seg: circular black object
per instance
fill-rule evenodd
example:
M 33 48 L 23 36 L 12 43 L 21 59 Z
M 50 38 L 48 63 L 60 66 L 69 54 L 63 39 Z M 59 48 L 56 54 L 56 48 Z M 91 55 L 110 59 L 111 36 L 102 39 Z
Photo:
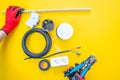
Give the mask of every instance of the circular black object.
M 43 30 L 47 32 L 51 31 L 54 27 L 54 24 L 52 20 L 47 19 L 43 21 L 42 26 Z
M 52 43 L 51 38 L 48 33 L 42 30 L 43 29 L 36 28 L 34 28 L 32 29 L 27 32 L 26 33 L 23 38 L 22 41 L 22 47 L 24 51 L 26 54 L 27 55 L 31 58 L 39 58 L 47 54 L 49 51 L 51 47 Z M 46 45 L 43 51 L 39 53 L 35 54 L 36 53 L 31 52 L 27 49 L 26 42 L 27 37 L 32 33 L 35 33 L 33 32 L 37 32 L 43 35 L 46 41 Z
M 44 59 L 45 60 L 41 60 L 39 63 L 39 68 L 44 71 L 48 70 L 50 68 L 50 64 L 49 61 Z M 45 67 L 43 67 L 42 64 L 45 63 L 48 65 Z

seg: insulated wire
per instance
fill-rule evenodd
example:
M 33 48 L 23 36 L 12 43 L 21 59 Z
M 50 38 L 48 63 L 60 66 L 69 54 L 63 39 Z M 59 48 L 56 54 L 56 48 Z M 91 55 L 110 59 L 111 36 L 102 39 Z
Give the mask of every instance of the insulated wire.
M 72 52 L 78 54 L 76 55 L 80 55 L 80 53 L 72 50 L 79 49 L 80 47 L 81 46 L 77 46 L 77 47 L 69 50 L 65 50 L 60 52 L 57 52 L 47 56 L 43 57 L 41 57 L 42 59 L 46 58 L 59 54 L 68 52 Z M 31 59 L 31 57 L 27 58 L 26 58 L 23 60 Z M 35 59 L 37 59 L 36 57 Z
M 32 11 L 39 12 L 58 12 L 71 11 L 90 11 L 92 9 L 90 8 L 65 8 L 61 9 L 52 9 L 40 10 L 26 10 L 22 11 L 26 13 L 27 12 L 34 12 Z M 4 13 L 7 11 L 4 10 L 0 12 Z
M 84 80 L 86 79 L 81 77 L 83 76 L 79 76 L 81 75 L 77 73 L 77 77 L 78 76 L 80 80 Z
M 32 29 L 28 31 L 27 31 L 22 40 L 22 46 L 23 50 L 25 53 L 27 55 L 32 58 L 39 58 L 46 55 L 49 51 L 51 47 L 52 43 L 51 38 L 47 32 L 45 32 L 41 29 L 37 28 L 34 28 Z M 30 51 L 29 50 L 26 45 L 26 40 L 29 35 L 35 32 L 36 32 L 37 32 L 44 36 L 44 37 L 46 41 L 46 45 L 43 51 L 36 54 Z
M 64 50 L 66 51 L 57 52 L 47 56 L 43 57 L 40 58 L 46 58 L 59 54 L 63 53 L 70 52 L 70 50 Z

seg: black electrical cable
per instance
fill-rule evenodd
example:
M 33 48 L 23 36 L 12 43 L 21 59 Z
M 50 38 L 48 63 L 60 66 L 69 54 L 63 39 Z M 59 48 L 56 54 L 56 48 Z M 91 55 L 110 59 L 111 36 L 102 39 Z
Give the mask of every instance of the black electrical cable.
M 66 51 L 57 52 L 47 56 L 43 57 L 40 58 L 46 58 L 59 54 L 63 53 L 70 52 L 70 50 L 64 50 Z
M 78 47 L 68 50 L 66 50 L 59 52 L 54 53 L 47 56 L 43 56 L 39 58 L 43 59 L 48 58 L 52 56 L 64 53 L 68 52 L 72 52 L 78 55 L 80 55 L 80 52 L 72 51 L 75 49 L 79 49 L 80 47 L 81 46 L 76 46 Z M 29 59 L 31 58 L 25 58 L 25 60 Z
M 27 56 L 28 54 L 29 58 L 40 58 L 46 55 L 49 51 L 51 47 L 52 43 L 51 38 L 48 33 L 39 28 L 34 28 L 32 29 L 27 32 L 26 33 L 23 38 L 22 41 L 22 47 L 24 51 L 26 54 Z M 32 52 L 27 49 L 26 42 L 27 37 L 31 34 L 35 32 L 37 32 L 43 35 L 46 41 L 46 45 L 43 51 L 39 53 L 37 53 L 37 54 Z
M 76 55 L 80 55 L 80 52 L 72 51 L 75 49 L 79 49 L 80 47 L 81 46 L 76 46 L 78 47 L 68 50 L 66 50 L 59 52 L 54 53 L 50 55 L 41 57 L 42 58 L 47 58 L 55 55 L 64 53 L 68 52 L 72 52 L 78 54 Z

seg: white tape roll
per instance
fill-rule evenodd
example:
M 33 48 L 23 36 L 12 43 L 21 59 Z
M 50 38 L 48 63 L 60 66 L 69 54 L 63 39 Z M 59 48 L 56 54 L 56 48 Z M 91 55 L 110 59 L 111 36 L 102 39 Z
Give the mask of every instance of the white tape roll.
M 73 34 L 73 29 L 71 25 L 67 23 L 63 23 L 59 25 L 57 29 L 57 33 L 56 31 L 58 37 L 63 40 L 66 40 L 71 38 Z

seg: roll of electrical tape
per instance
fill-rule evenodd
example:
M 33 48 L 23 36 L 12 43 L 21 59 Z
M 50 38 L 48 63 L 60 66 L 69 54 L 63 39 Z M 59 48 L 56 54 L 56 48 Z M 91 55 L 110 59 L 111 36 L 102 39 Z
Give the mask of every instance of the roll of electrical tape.
M 39 63 L 39 68 L 44 71 L 48 70 L 50 68 L 50 64 L 48 60 L 41 60 Z
M 26 54 L 27 55 L 31 58 L 40 58 L 46 55 L 49 51 L 51 47 L 52 43 L 51 38 L 48 33 L 42 30 L 43 29 L 36 28 L 32 28 L 34 29 L 29 30 L 24 36 L 22 40 L 22 47 L 24 51 Z M 35 32 L 37 32 L 43 35 L 46 41 L 46 45 L 44 50 L 42 52 L 35 54 L 37 53 L 34 53 L 27 49 L 26 42 L 27 37 L 31 34 Z
M 59 38 L 63 40 L 67 40 L 71 38 L 73 34 L 73 29 L 71 25 L 67 23 L 63 23 L 59 25 L 57 29 L 56 33 Z

